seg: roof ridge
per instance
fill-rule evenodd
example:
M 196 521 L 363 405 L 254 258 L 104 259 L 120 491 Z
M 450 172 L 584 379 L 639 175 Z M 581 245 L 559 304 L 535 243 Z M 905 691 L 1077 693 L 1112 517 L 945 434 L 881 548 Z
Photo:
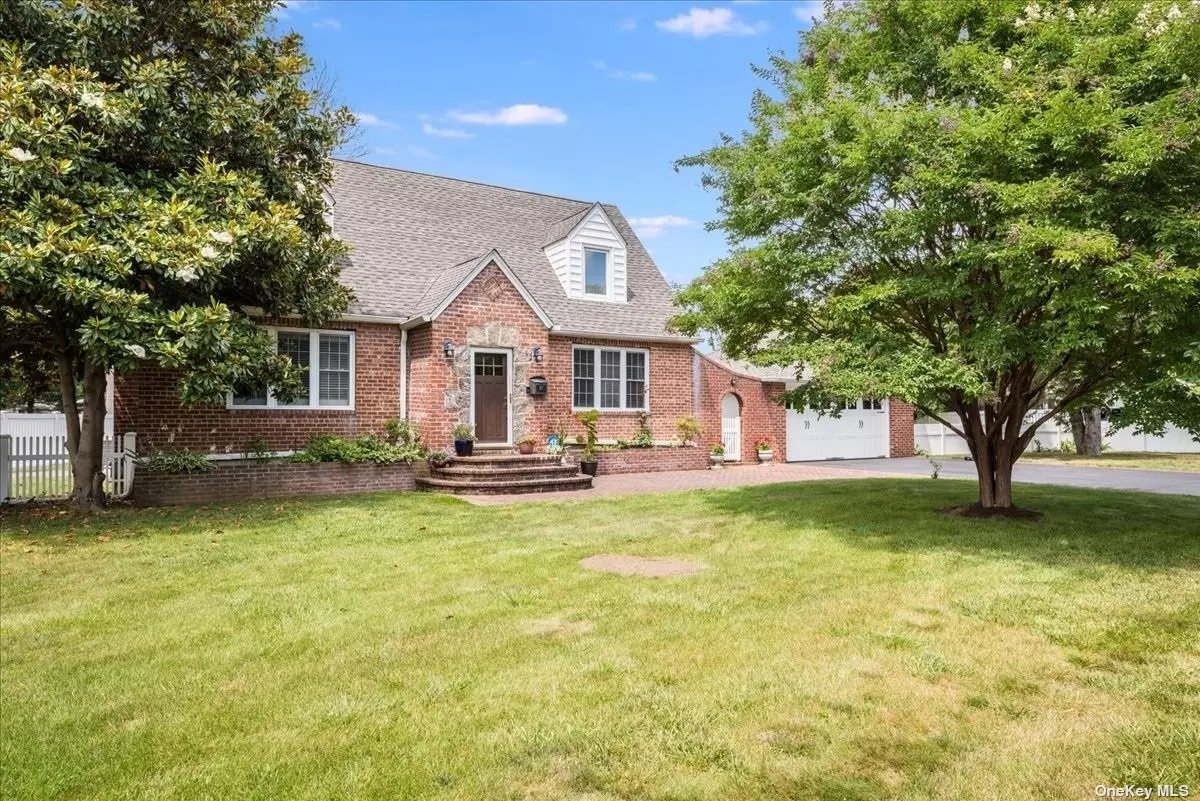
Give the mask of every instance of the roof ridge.
M 530 190 L 521 189 L 462 178 L 421 171 L 412 170 L 351 159 L 332 157 L 332 161 L 378 169 L 404 173 L 496 189 L 522 194 L 538 196 L 553 199 L 587 204 L 591 206 L 598 204 L 604 206 L 615 205 L 599 201 L 586 200 Z

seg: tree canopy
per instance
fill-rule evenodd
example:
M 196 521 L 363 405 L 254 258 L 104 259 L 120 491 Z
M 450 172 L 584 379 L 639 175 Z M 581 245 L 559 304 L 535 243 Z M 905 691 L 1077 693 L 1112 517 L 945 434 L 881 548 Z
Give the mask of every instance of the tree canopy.
M 338 281 L 338 263 L 347 250 L 326 224 L 323 188 L 332 178 L 330 156 L 354 121 L 348 109 L 334 107 L 308 80 L 312 68 L 298 35 L 272 33 L 270 0 L 118 2 L 114 0 L 12 0 L 0 6 L 0 337 L 9 345 L 54 361 L 58 370 L 79 498 L 96 503 L 105 374 L 154 365 L 178 371 L 185 402 L 219 401 L 231 387 L 269 383 L 283 396 L 298 385 L 297 371 L 244 312 L 252 306 L 271 314 L 297 314 L 311 322 L 328 319 L 345 309 L 350 294 Z M 77 382 L 85 392 L 83 420 L 73 420 Z
M 719 218 L 711 227 L 725 232 L 734 248 L 681 293 L 678 326 L 684 332 L 713 331 L 729 354 L 771 364 L 806 365 L 813 378 L 793 392 L 791 401 L 828 409 L 839 397 L 899 396 L 954 425 L 967 439 L 980 472 L 980 504 L 1001 509 L 1011 507 L 1010 468 L 1034 436 L 1047 386 L 1062 387 L 1045 416 L 1116 394 L 1126 400 L 1127 420 L 1152 427 L 1172 418 L 1200 435 L 1200 36 L 1200 4 L 1164 2 L 1074 3 L 864 0 L 833 10 L 801 37 L 798 58 L 776 55 L 758 74 L 771 85 L 752 99 L 749 129 L 679 163 L 704 168 L 703 183 L 720 196 Z

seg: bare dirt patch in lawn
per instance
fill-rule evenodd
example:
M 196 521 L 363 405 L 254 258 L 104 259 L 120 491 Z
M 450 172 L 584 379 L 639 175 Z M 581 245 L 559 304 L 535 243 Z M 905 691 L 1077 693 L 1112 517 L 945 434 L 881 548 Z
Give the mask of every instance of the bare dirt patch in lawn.
M 580 564 L 587 569 L 615 573 L 626 576 L 639 576 L 656 578 L 691 575 L 705 569 L 705 565 L 692 561 L 664 558 L 651 558 L 611 554 L 602 554 L 583 559 Z

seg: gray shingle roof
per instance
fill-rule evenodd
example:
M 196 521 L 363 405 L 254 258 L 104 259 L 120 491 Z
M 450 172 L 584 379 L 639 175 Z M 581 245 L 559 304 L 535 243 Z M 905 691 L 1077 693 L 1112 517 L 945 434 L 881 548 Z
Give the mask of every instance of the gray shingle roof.
M 674 312 L 672 291 L 619 209 L 610 205 L 602 206 L 627 245 L 628 303 L 620 304 L 568 298 L 542 249 L 548 237 L 569 223 L 562 235 L 571 230 L 592 203 L 354 162 L 337 160 L 331 193 L 335 202 L 333 228 L 352 248 L 341 277 L 357 294 L 350 313 L 408 318 L 429 312 L 457 286 L 480 256 L 495 248 L 559 330 L 628 337 L 672 335 L 665 325 Z
M 775 365 L 767 366 L 761 366 L 753 364 L 747 361 L 731 358 L 719 351 L 702 355 L 734 372 L 764 381 L 781 382 L 798 382 L 797 375 L 798 371 L 796 367 L 784 367 Z

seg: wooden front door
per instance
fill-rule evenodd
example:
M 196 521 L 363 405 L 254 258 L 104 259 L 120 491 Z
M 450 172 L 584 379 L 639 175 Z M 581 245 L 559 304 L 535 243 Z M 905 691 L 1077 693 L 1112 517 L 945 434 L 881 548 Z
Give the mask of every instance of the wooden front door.
M 503 353 L 480 352 L 473 355 L 474 388 L 474 422 L 476 438 L 482 443 L 506 443 L 509 437 L 508 402 L 508 355 Z

